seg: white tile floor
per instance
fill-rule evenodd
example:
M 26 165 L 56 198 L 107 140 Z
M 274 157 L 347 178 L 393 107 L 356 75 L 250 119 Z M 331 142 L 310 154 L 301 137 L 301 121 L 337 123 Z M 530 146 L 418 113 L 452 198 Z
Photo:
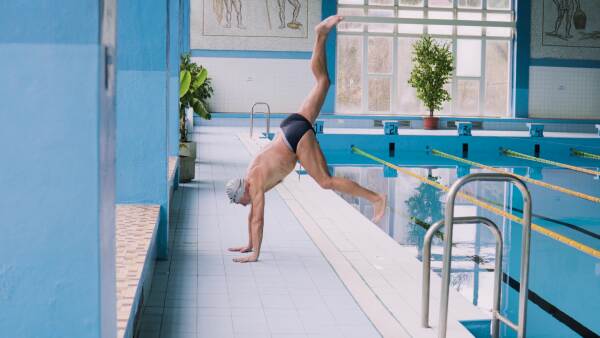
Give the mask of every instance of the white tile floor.
M 227 247 L 245 244 L 247 240 L 247 209 L 236 205 L 230 205 L 224 195 L 224 184 L 229 178 L 242 175 L 250 159 L 249 155 L 236 136 L 240 129 L 199 128 L 199 133 L 194 134 L 198 143 L 198 157 L 196 181 L 180 185 L 173 198 L 170 256 L 170 260 L 157 262 L 150 296 L 145 302 L 140 328 L 140 338 L 201 337 L 217 338 L 222 337 L 269 338 L 321 337 L 325 338 L 346 337 L 368 338 L 380 336 L 279 195 L 275 190 L 268 192 L 263 249 L 260 262 L 250 264 L 238 264 L 231 261 L 234 255 L 226 251 Z

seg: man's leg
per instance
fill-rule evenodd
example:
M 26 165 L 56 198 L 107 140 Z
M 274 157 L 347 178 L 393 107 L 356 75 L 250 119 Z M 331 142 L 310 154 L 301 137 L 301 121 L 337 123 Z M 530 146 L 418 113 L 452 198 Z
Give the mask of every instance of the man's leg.
M 314 178 L 321 187 L 325 189 L 330 189 L 367 199 L 373 204 L 374 211 L 373 222 L 377 223 L 383 216 L 385 212 L 386 198 L 384 195 L 380 195 L 359 185 L 357 183 L 345 178 L 330 176 L 324 156 L 316 140 L 315 134 L 308 130 L 304 135 L 298 144 L 296 153 L 299 161 L 306 170 L 309 175 Z
M 299 113 L 309 120 L 312 123 L 314 123 L 319 114 L 329 88 L 330 82 L 326 65 L 325 44 L 327 36 L 330 30 L 342 20 L 342 16 L 334 15 L 326 19 L 315 27 L 316 39 L 311 60 L 311 69 L 316 80 L 316 83 L 307 97 L 304 101 L 300 108 Z

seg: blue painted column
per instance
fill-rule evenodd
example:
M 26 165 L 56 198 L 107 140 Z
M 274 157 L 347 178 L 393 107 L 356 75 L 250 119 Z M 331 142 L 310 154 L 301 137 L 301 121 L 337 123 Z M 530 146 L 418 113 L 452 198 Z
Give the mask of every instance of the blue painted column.
M 335 97 L 336 75 L 336 64 L 337 42 L 337 31 L 333 30 L 329 35 L 326 44 L 326 50 L 327 64 L 331 85 L 322 108 L 322 113 L 327 114 L 331 114 L 335 113 Z M 322 17 L 326 18 L 337 13 L 337 1 L 327 0 L 322 0 Z
M 168 154 L 168 65 L 167 61 L 168 31 L 168 0 L 123 0 L 118 2 L 118 22 L 117 93 L 117 203 L 136 203 L 159 204 L 161 208 L 160 221 L 157 238 L 159 258 L 167 258 L 168 226 L 167 204 L 168 198 L 167 166 Z
M 528 118 L 529 88 L 529 77 L 530 55 L 531 27 L 531 0 L 518 0 L 515 5 L 516 19 L 516 35 L 514 51 L 514 72 L 513 76 L 514 90 L 514 102 L 513 109 L 515 117 L 520 118 Z
M 180 10 L 181 0 L 169 0 L 169 49 L 168 53 L 169 83 L 168 120 L 169 127 L 168 130 L 168 152 L 169 156 L 178 156 L 179 150 L 179 119 L 178 115 L 179 99 L 179 87 L 180 43 Z
M 28 1 L 3 1 L 0 7 L 0 100 L 0 159 L 0 232 L 0 337 L 116 337 L 116 324 L 114 193 L 114 76 L 111 66 L 105 67 L 114 49 L 115 0 L 63 0 L 58 6 L 55 1 L 32 0 Z

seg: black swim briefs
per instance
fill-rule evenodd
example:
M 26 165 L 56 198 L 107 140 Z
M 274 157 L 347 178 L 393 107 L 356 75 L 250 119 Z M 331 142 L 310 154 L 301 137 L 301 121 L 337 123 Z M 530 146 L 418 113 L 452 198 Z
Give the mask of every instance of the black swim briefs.
M 286 119 L 284 119 L 280 125 L 283 133 L 284 139 L 292 151 L 296 153 L 298 143 L 302 137 L 307 131 L 311 130 L 314 132 L 312 125 L 305 117 L 298 113 L 294 113 L 289 115 Z

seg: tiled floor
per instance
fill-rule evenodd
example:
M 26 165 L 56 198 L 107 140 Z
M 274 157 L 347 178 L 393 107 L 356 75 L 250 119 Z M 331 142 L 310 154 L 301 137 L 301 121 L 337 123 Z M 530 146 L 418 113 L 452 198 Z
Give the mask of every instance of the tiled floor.
M 171 251 L 169 260 L 157 262 L 150 298 L 146 300 L 141 321 L 141 337 L 207 337 L 211 338 L 228 337 L 272 337 L 321 337 L 326 338 L 345 337 L 370 338 L 379 335 L 277 192 L 273 190 L 267 194 L 267 203 L 263 249 L 259 262 L 248 264 L 232 263 L 234 255 L 226 251 L 226 247 L 246 244 L 247 238 L 247 209 L 236 205 L 230 205 L 224 195 L 224 183 L 231 177 L 242 175 L 250 159 L 249 155 L 236 136 L 240 130 L 214 127 L 202 127 L 197 134 L 199 160 L 195 182 L 181 185 L 175 194 L 172 206 Z

